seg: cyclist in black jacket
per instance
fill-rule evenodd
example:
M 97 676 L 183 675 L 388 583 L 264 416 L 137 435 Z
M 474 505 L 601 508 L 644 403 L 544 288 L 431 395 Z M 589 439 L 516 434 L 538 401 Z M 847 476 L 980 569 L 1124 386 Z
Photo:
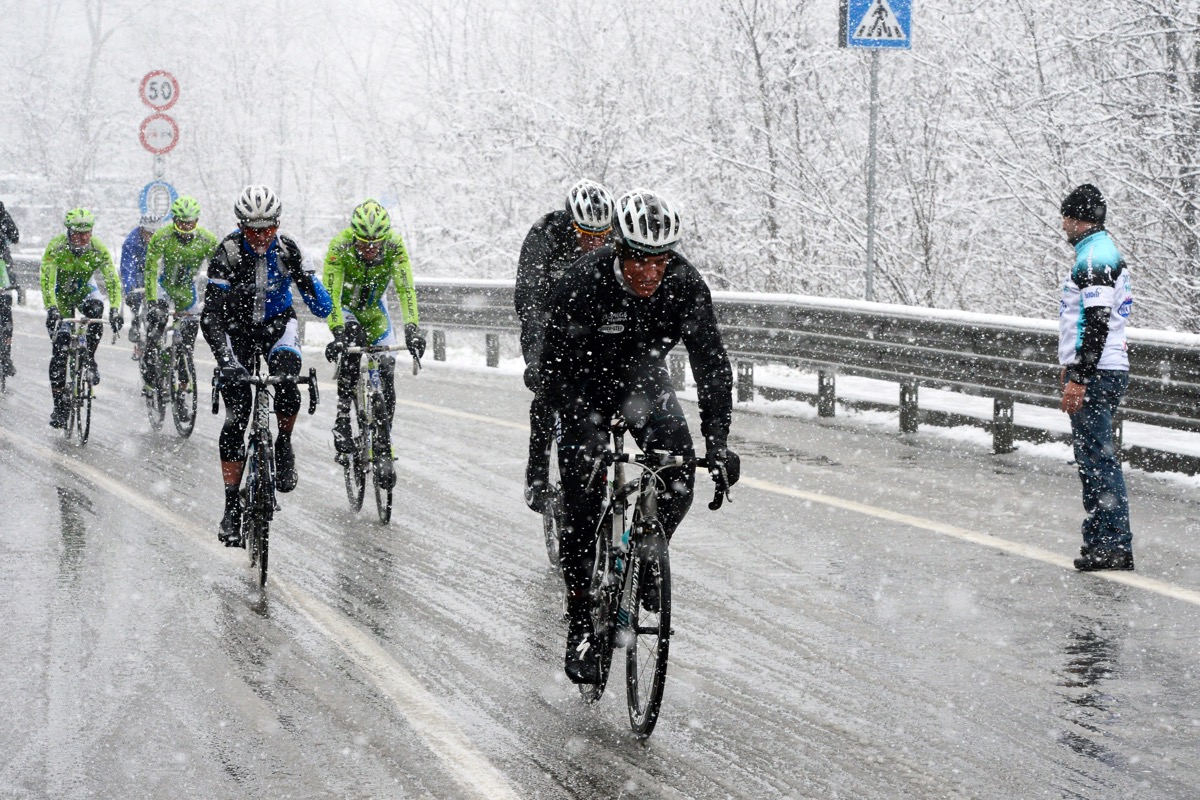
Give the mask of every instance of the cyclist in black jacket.
M 535 394 L 530 409 L 530 433 L 525 491 L 526 504 L 536 512 L 541 513 L 548 479 L 548 462 L 554 415 L 545 402 L 539 386 L 539 375 L 545 314 L 553 288 L 577 259 L 603 245 L 610 237 L 612 229 L 613 200 L 606 187 L 584 178 L 569 190 L 565 208 L 545 214 L 528 232 L 521 249 L 514 297 L 516 310 L 521 321 L 521 348 L 526 363 L 525 384 Z
M 649 191 L 635 190 L 616 201 L 620 238 L 580 259 L 556 287 L 550 303 L 541 362 L 541 377 L 547 403 L 560 417 L 559 460 L 566 517 L 560 550 L 570 623 L 565 661 L 567 675 L 577 683 L 595 683 L 598 672 L 591 645 L 592 632 L 587 595 L 602 500 L 601 486 L 586 487 L 595 457 L 606 449 L 610 420 L 619 412 L 642 451 L 657 449 L 690 456 L 695 453 L 686 419 L 670 382 L 666 356 L 680 340 L 685 344 L 697 384 L 701 423 L 712 478 L 724 491 L 739 479 L 740 459 L 726 447 L 732 407 L 732 372 L 719 332 L 709 289 L 697 270 L 674 249 L 680 238 L 680 218 L 672 203 Z M 680 467 L 662 472 L 667 487 L 659 495 L 657 511 L 669 538 L 688 511 L 693 497 L 694 467 Z

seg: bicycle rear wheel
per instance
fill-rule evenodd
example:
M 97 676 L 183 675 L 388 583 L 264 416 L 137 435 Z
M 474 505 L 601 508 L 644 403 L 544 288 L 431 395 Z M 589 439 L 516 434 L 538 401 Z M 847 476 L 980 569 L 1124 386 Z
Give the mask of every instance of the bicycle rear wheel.
M 352 429 L 356 427 L 353 437 L 354 446 L 352 452 L 347 454 L 338 453 L 338 461 L 343 465 L 346 490 L 351 509 L 356 512 L 361 509 L 365 493 L 366 463 L 365 455 L 368 448 L 366 422 L 358 403 L 357 394 L 352 399 L 352 407 L 350 418 Z
M 652 733 L 658 718 L 665 686 L 669 651 L 671 602 L 669 556 L 665 537 L 658 531 L 647 534 L 639 543 L 637 563 L 628 566 L 640 572 L 640 578 L 633 582 L 632 596 L 629 600 L 631 634 L 626 652 L 627 703 L 631 728 L 638 739 L 645 739 Z
M 371 441 L 372 451 L 372 463 L 371 467 L 373 488 L 378 515 L 380 522 L 385 525 L 389 523 L 393 504 L 393 489 L 395 481 L 395 467 L 392 457 L 392 449 L 390 441 L 390 432 L 385 418 L 379 412 L 383 409 L 377 408 L 373 426 Z
M 184 347 L 178 346 L 173 349 L 171 379 L 170 383 L 173 420 L 178 434 L 186 439 L 194 431 L 198 398 L 198 388 L 196 383 L 195 368 L 192 356 Z
M 580 694 L 587 703 L 594 703 L 600 700 L 606 687 L 610 671 L 614 646 L 614 623 L 619 580 L 615 573 L 611 542 L 608 533 L 611 528 L 611 515 L 606 515 L 605 522 L 600 525 L 601 534 L 597 543 L 597 550 L 589 593 L 593 631 L 593 644 L 597 649 L 598 656 L 599 678 L 597 684 L 579 684 Z
M 560 557 L 563 508 L 562 492 L 557 459 L 557 446 L 553 446 L 550 455 L 549 468 L 542 513 L 545 544 L 549 561 L 556 571 L 561 571 Z

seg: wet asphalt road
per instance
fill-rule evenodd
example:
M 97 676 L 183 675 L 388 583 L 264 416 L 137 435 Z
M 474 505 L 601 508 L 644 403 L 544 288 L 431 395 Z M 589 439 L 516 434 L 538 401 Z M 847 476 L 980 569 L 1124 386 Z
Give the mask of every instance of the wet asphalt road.
M 266 593 L 255 591 L 243 553 L 216 544 L 222 498 L 215 443 L 220 423 L 204 409 L 191 439 L 148 430 L 127 345 L 104 346 L 91 442 L 79 449 L 46 426 L 48 343 L 37 316 L 17 315 L 17 377 L 0 403 L 0 725 L 0 797 L 247 798 L 507 797 L 1192 798 L 1200 795 L 1200 694 L 1197 683 L 1200 576 L 1195 545 L 1200 522 L 1194 490 L 1137 473 L 1129 478 L 1139 571 L 1120 582 L 1070 570 L 1080 518 L 1077 479 L 1070 465 L 1020 453 L 1002 456 L 930 436 L 869 433 L 849 420 L 809 421 L 737 412 L 732 435 L 747 479 L 720 513 L 697 502 L 672 544 L 675 634 L 662 718 L 646 746 L 628 734 L 620 665 L 601 704 L 586 707 L 561 673 L 563 639 L 558 582 L 546 563 L 538 520 L 521 502 L 527 396 L 518 377 L 429 363 L 418 379 L 399 369 L 397 510 L 390 527 L 348 508 L 329 433 L 335 406 L 325 363 L 310 353 L 326 381 L 322 407 L 297 425 L 300 488 L 280 499 Z

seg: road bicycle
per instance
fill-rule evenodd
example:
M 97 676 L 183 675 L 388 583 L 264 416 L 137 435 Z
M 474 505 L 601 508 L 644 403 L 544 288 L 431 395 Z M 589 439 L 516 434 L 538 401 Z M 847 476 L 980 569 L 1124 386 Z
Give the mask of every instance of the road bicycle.
M 87 340 L 87 327 L 93 325 L 103 325 L 103 320 L 87 317 L 71 317 L 60 321 L 69 326 L 70 338 L 67 351 L 65 392 L 68 414 L 64 431 L 68 439 L 76 438 L 79 446 L 86 444 L 90 433 L 91 411 L 94 389 L 92 366 L 93 356 Z
M 0 289 L 0 310 L 6 311 L 6 320 L 0 324 L 0 392 L 4 392 L 6 388 L 7 375 L 6 366 L 12 362 L 12 343 L 13 325 L 12 308 L 16 303 L 15 299 L 8 294 L 11 292 L 19 296 L 20 290 L 18 285 L 11 284 Z M 2 273 L 4 264 L 0 264 L 0 276 Z
M 335 460 L 343 466 L 346 490 L 351 509 L 357 512 L 361 509 L 366 487 L 366 476 L 370 473 L 379 521 L 383 524 L 389 524 L 393 503 L 393 492 L 395 481 L 395 467 L 391 436 L 391 424 L 379 369 L 379 354 L 408 349 L 403 345 L 346 346 L 338 360 L 334 374 L 334 383 L 338 382 L 346 355 L 365 354 L 366 364 L 360 364 L 357 386 L 351 396 L 352 411 L 350 415 L 353 447 L 350 453 L 338 453 Z M 414 355 L 413 374 L 417 375 L 420 368 L 420 360 Z
M 154 431 L 160 430 L 165 417 L 167 404 L 171 407 L 174 425 L 179 435 L 186 438 L 193 432 L 196 420 L 198 392 L 193 354 L 187 344 L 179 327 L 180 320 L 195 317 L 186 313 L 172 312 L 170 321 L 160 336 L 160 342 L 167 344 L 154 345 L 148 339 L 143 351 L 143 359 L 154 359 L 155 384 L 143 388 L 149 422 Z
M 593 630 L 599 665 L 599 682 L 578 686 L 586 702 L 598 702 L 606 687 L 615 647 L 623 647 L 626 652 L 626 690 L 629 721 L 634 735 L 641 740 L 650 736 L 657 722 L 665 686 L 670 643 L 672 602 L 668 542 L 657 512 L 657 495 L 666 486 L 661 471 L 682 466 L 708 467 L 707 460 L 665 453 L 630 454 L 623 452 L 624 424 L 619 420 L 612 425 L 613 449 L 598 458 L 588 485 L 590 489 L 602 469 L 613 466 L 612 480 L 606 482 L 603 510 L 596 534 L 596 552 L 589 590 Z M 642 467 L 638 476 L 626 482 L 624 467 L 627 463 Z M 715 510 L 721 507 L 724 496 L 719 490 L 708 508 Z
M 240 536 L 242 544 L 248 550 L 249 564 L 255 575 L 260 588 L 265 585 L 268 567 L 270 525 L 278 506 L 276 500 L 276 466 L 270 424 L 270 387 L 285 384 L 307 385 L 309 398 L 308 413 L 314 414 L 320 399 L 315 369 L 310 368 L 308 376 L 262 376 L 262 354 L 256 352 L 253 375 L 242 376 L 238 380 L 254 387 L 251 421 L 247 444 L 242 483 L 239 492 L 241 527 Z M 221 382 L 218 371 L 213 375 L 212 410 L 215 415 L 219 412 Z

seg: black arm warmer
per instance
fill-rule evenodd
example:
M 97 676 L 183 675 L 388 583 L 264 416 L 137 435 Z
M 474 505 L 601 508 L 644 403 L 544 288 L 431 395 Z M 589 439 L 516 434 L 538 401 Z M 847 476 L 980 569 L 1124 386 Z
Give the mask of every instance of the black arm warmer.
M 1095 374 L 1109 334 L 1108 322 L 1111 314 L 1111 309 L 1103 306 L 1094 306 L 1084 309 L 1084 330 L 1082 343 L 1078 351 L 1078 361 L 1068 369 L 1068 381 L 1086 385 Z

